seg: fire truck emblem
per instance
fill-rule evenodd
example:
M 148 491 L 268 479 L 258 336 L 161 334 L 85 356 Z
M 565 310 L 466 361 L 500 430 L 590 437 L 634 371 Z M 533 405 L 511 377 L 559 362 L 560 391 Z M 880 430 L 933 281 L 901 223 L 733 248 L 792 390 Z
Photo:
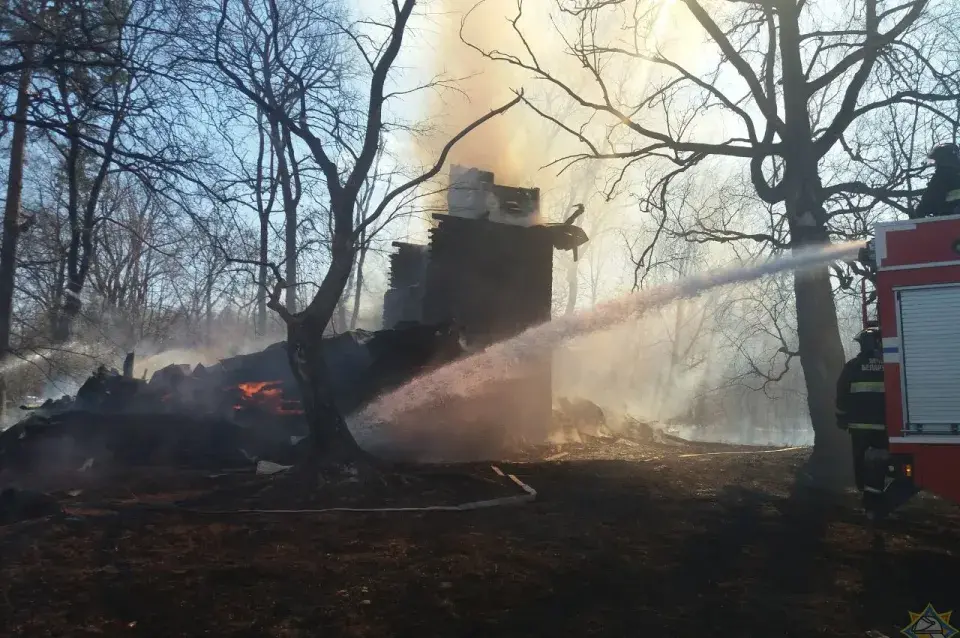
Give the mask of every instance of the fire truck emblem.
M 909 612 L 911 623 L 900 632 L 909 638 L 949 638 L 957 635 L 960 631 L 949 624 L 952 611 L 938 612 L 929 603 L 922 613 Z

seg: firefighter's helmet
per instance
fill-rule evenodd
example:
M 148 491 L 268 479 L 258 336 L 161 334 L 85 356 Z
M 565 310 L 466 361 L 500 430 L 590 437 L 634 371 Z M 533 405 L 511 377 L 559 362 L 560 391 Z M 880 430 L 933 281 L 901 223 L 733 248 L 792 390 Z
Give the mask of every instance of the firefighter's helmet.
M 954 143 L 942 143 L 933 147 L 928 156 L 929 163 L 939 166 L 941 165 L 960 166 L 960 147 Z
M 879 328 L 870 326 L 866 328 L 856 335 L 855 340 L 860 344 L 861 352 L 868 354 L 880 352 L 882 341 Z

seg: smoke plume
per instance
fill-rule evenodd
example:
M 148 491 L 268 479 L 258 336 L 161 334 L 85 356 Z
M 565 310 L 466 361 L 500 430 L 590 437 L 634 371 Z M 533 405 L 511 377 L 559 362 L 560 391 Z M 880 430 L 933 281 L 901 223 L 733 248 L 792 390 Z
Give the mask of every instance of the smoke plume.
M 439 10 L 433 18 L 432 33 L 430 44 L 434 75 L 456 83 L 456 90 L 444 90 L 431 93 L 427 108 L 436 129 L 423 142 L 422 153 L 431 160 L 437 157 L 450 136 L 493 109 L 513 98 L 512 90 L 520 89 L 522 77 L 511 65 L 492 63 L 461 40 L 461 23 L 469 15 L 462 33 L 468 41 L 503 50 L 514 47 L 507 35 L 512 31 L 506 17 L 516 12 L 516 3 L 505 0 L 487 0 L 480 5 L 474 0 L 441 0 L 436 3 Z M 457 144 L 450 158 L 451 163 L 469 165 L 494 172 L 498 183 L 510 185 L 527 185 L 538 168 L 537 159 L 523 152 L 525 140 L 524 115 L 519 108 L 509 114 L 495 118 Z

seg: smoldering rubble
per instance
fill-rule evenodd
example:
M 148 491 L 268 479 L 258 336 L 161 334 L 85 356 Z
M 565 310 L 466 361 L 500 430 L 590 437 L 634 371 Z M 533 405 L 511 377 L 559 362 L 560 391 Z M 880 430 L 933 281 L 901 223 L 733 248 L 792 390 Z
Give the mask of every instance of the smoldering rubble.
M 133 378 L 131 360 L 122 372 L 101 366 L 82 385 L 75 396 L 52 399 L 39 406 L 29 406 L 29 416 L 0 434 L 0 472 L 24 473 L 73 471 L 96 465 L 125 466 L 155 465 L 216 470 L 243 467 L 265 460 L 279 464 L 295 462 L 302 454 L 300 443 L 307 437 L 308 429 L 296 381 L 290 369 L 285 341 L 256 353 L 225 359 L 212 366 L 176 364 L 157 370 L 147 378 Z M 342 414 L 352 413 L 384 391 L 416 376 L 429 365 L 437 365 L 463 354 L 453 325 L 417 325 L 373 332 L 358 330 L 323 339 L 332 393 Z
M 78 484 L 102 476 L 124 476 L 127 469 L 140 468 L 194 470 L 213 476 L 232 471 L 266 474 L 281 472 L 305 457 L 308 427 L 297 384 L 290 369 L 286 344 L 281 341 L 260 352 L 224 359 L 212 366 L 173 364 L 140 378 L 132 377 L 133 361 L 128 359 L 123 371 L 99 367 L 73 395 L 30 407 L 29 416 L 0 434 L 0 524 L 44 515 L 55 507 L 48 494 L 16 488 L 18 478 L 43 476 L 40 485 Z M 553 436 L 528 441 L 502 424 L 494 433 L 466 419 L 484 396 L 430 415 L 409 415 L 421 428 L 397 426 L 404 436 L 389 441 L 389 449 L 367 449 L 388 459 L 391 451 L 406 452 L 406 461 L 433 454 L 448 462 L 463 453 L 466 458 L 532 458 L 589 457 L 593 448 L 646 443 L 683 445 L 653 426 L 606 410 L 584 398 L 558 398 L 552 417 Z M 393 388 L 433 368 L 465 356 L 457 329 L 451 324 L 429 326 L 414 324 L 377 332 L 354 331 L 326 339 L 324 347 L 332 393 L 342 414 L 352 414 Z

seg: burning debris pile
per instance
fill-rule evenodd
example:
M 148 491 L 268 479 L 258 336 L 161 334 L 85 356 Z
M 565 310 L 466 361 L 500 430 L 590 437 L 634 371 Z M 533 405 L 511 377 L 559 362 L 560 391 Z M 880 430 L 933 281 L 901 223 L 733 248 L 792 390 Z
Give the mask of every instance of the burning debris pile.
M 298 393 L 287 364 L 285 343 L 277 343 L 261 352 L 223 360 L 214 366 L 174 364 L 156 371 L 149 379 L 137 379 L 101 365 L 79 389 L 75 397 L 65 396 L 57 400 L 49 400 L 39 406 L 25 407 L 33 413 L 26 421 L 53 418 L 64 413 L 85 412 L 107 415 L 130 414 L 188 413 L 227 418 L 252 414 L 302 415 Z
M 89 464 L 88 459 L 122 465 L 161 465 L 220 469 L 245 466 L 262 459 L 291 464 L 297 456 L 296 444 L 309 433 L 298 388 L 291 371 L 285 343 L 277 343 L 260 352 L 222 360 L 214 366 L 171 365 L 155 372 L 148 380 L 132 378 L 132 360 L 129 356 L 123 373 L 101 366 L 81 387 L 74 398 L 67 396 L 30 407 L 30 416 L 0 435 L 0 471 L 73 470 Z M 324 349 L 334 396 L 342 414 L 350 414 L 386 390 L 413 378 L 428 366 L 452 360 L 462 354 L 458 333 L 451 324 L 428 326 L 416 324 L 377 332 L 355 331 L 324 339 Z
M 34 409 L 26 419 L 0 434 L 0 470 L 47 471 L 74 470 L 95 460 L 96 464 L 111 463 L 122 465 L 164 465 L 186 467 L 225 468 L 249 465 L 253 459 L 290 456 L 290 437 L 306 435 L 306 425 L 295 393 L 290 400 L 284 394 L 290 387 L 283 380 L 234 382 L 230 374 L 232 360 L 225 360 L 215 367 L 173 365 L 157 371 L 148 380 L 133 378 L 101 366 L 79 389 L 76 396 L 47 401 Z

